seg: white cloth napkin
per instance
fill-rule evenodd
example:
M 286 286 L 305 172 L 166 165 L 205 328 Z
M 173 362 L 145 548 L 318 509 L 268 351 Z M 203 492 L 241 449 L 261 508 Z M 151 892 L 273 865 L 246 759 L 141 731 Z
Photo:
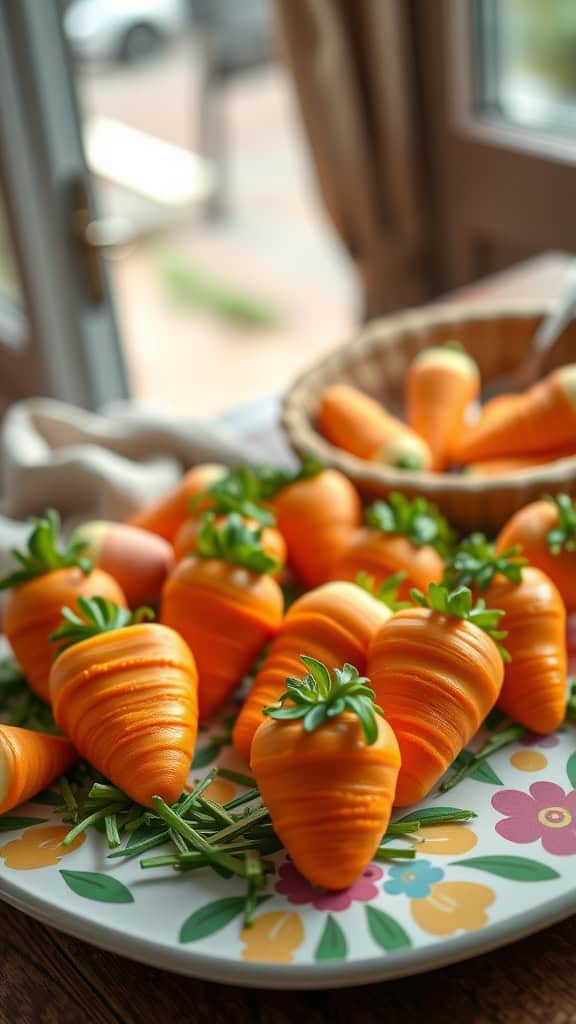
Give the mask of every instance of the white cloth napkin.
M 153 501 L 173 486 L 183 471 L 198 462 L 220 462 L 229 465 L 254 461 L 254 452 L 246 442 L 236 441 L 232 433 L 224 429 L 178 419 L 128 403 L 114 404 L 96 415 L 54 400 L 37 398 L 16 403 L 6 412 L 0 431 L 0 577 L 12 567 L 10 549 L 24 543 L 30 531 L 29 516 L 42 514 L 48 507 L 57 508 L 67 525 L 88 518 L 125 519 L 145 504 Z

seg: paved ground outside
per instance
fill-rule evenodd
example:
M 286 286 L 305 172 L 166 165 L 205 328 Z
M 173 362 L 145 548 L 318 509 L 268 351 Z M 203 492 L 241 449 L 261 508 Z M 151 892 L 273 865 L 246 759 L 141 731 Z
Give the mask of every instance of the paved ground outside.
M 356 315 L 356 280 L 351 266 L 324 215 L 318 198 L 289 78 L 280 64 L 233 79 L 221 96 L 229 149 L 230 216 L 213 224 L 188 211 L 180 224 L 152 240 L 138 244 L 123 259 L 109 263 L 134 397 L 189 416 L 210 417 L 228 408 L 283 389 L 296 373 L 351 333 Z M 198 145 L 199 61 L 192 41 L 181 42 L 151 62 L 132 69 L 123 67 L 80 69 L 78 79 L 83 113 L 109 116 L 178 145 L 193 149 Z M 167 285 L 165 266 L 174 263 L 190 266 L 247 295 L 265 300 L 278 312 L 278 323 L 268 328 L 243 328 L 177 300 Z

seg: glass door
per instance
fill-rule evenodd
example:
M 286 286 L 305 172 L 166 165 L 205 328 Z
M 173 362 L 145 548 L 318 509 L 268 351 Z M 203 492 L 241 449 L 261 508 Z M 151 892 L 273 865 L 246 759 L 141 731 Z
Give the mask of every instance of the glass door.
M 91 187 L 86 171 L 77 110 L 61 28 L 61 12 L 58 0 L 8 0 L 0 5 L 0 255 L 0 408 L 17 398 L 33 394 L 53 397 L 91 408 L 129 394 L 104 263 L 97 247 L 89 241 L 95 216 Z

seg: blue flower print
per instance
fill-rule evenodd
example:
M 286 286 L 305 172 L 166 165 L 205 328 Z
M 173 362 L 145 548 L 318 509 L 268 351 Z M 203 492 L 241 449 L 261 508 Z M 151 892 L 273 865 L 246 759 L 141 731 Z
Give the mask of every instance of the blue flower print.
M 429 860 L 421 859 L 412 861 L 408 864 L 401 864 L 391 867 L 388 872 L 388 879 L 383 886 L 383 890 L 389 894 L 394 895 L 404 894 L 413 899 L 422 899 L 427 897 L 433 884 L 440 881 L 444 876 L 444 871 L 440 868 L 431 866 Z

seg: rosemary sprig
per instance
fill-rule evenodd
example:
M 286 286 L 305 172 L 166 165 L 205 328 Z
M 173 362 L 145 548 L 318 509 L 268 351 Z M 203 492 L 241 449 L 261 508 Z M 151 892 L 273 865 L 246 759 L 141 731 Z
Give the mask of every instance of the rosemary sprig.
M 62 545 L 60 541 L 61 527 L 60 516 L 56 510 L 50 508 L 43 517 L 37 517 L 32 520 L 34 527 L 24 550 L 12 549 L 11 554 L 20 567 L 0 581 L 0 590 L 16 587 L 54 570 L 75 566 L 88 575 L 92 569 L 90 561 L 83 556 L 87 548 L 86 542 L 78 541 Z
M 448 779 L 441 783 L 439 790 L 443 793 L 452 789 L 472 773 L 479 765 L 493 754 L 518 740 L 526 733 L 526 729 L 520 725 L 515 723 L 492 735 L 478 752 L 474 754 L 470 761 L 464 765 Z
M 26 680 L 14 658 L 8 655 L 0 660 L 0 713 L 5 724 L 57 735 L 59 731 L 54 721 L 50 708 L 31 691 Z
M 498 629 L 500 617 L 506 613 L 501 610 L 487 608 L 483 599 L 480 599 L 473 605 L 472 594 L 469 588 L 461 586 L 453 590 L 442 584 L 430 583 L 427 596 L 417 589 L 411 590 L 411 596 L 415 602 L 440 614 L 468 621 L 475 625 L 486 633 L 495 643 L 504 661 L 511 661 L 508 651 L 498 642 L 508 636 L 507 631 Z

